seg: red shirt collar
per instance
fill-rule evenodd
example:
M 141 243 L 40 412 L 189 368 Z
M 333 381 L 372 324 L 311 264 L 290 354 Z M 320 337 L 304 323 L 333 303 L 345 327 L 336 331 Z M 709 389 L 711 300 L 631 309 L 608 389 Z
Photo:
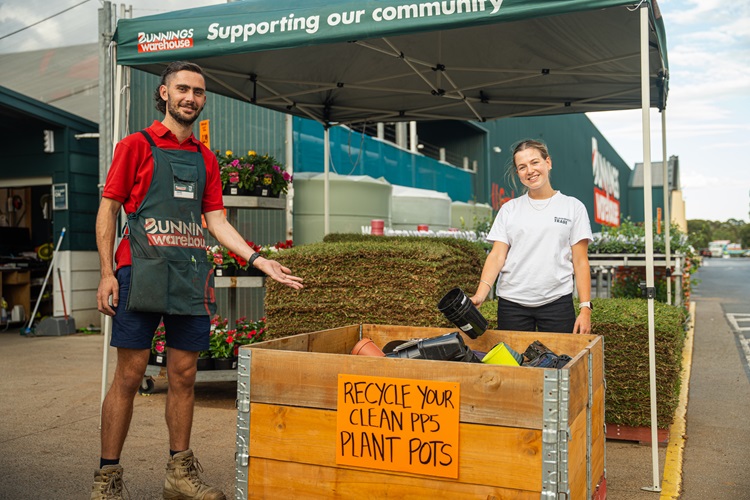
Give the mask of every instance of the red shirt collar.
M 178 140 L 174 133 L 160 121 L 155 120 L 149 128 L 159 137 L 166 140 L 179 144 Z M 195 137 L 192 133 L 191 134 L 186 141 L 191 141 L 194 145 L 199 145 L 200 143 Z

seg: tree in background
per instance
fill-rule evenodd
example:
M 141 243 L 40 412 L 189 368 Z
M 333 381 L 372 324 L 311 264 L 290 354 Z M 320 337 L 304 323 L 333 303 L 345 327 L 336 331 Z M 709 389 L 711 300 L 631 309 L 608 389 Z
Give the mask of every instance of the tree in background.
M 743 248 L 750 248 L 750 225 L 742 220 L 734 219 L 729 219 L 726 221 L 712 221 L 696 219 L 694 220 L 688 220 L 688 238 L 691 245 L 696 249 L 707 248 L 710 241 L 721 240 L 728 240 L 734 243 L 740 243 Z
M 708 247 L 711 240 L 712 242 L 712 230 L 710 221 L 697 219 L 696 220 L 687 220 L 688 236 L 688 241 L 695 249 L 699 250 Z
M 750 248 L 750 224 L 745 224 L 740 230 L 740 234 L 741 242 L 740 242 L 743 248 Z

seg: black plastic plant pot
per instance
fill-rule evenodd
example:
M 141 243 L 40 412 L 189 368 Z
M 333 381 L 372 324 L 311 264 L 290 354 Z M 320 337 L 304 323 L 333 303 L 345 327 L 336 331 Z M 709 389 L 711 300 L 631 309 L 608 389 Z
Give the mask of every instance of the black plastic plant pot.
M 438 308 L 445 316 L 450 321 L 464 333 L 474 340 L 482 335 L 488 328 L 488 322 L 476 307 L 460 288 L 453 288 L 442 298 L 438 304 Z

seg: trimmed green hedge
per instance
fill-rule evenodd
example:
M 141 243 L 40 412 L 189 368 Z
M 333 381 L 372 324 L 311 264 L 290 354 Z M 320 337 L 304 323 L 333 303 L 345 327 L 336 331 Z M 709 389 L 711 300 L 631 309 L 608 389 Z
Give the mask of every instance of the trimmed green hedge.
M 468 294 L 473 294 L 486 256 L 482 248 L 471 242 L 451 238 L 393 237 L 339 234 L 328 236 L 324 242 L 296 247 L 279 254 L 277 260 L 292 269 L 295 275 L 304 277 L 306 287 L 300 291 L 294 291 L 271 280 L 266 281 L 265 309 L 269 333 L 273 338 L 361 323 L 438 327 L 452 327 L 437 308 L 438 302 L 450 288 L 459 287 Z
M 634 426 L 650 426 L 650 409 L 648 323 L 647 301 L 643 299 L 593 299 L 594 309 L 592 315 L 592 333 L 604 336 L 605 376 L 607 385 L 605 401 L 605 418 L 607 423 Z M 655 332 L 657 412 L 658 427 L 665 428 L 671 424 L 678 402 L 681 385 L 682 352 L 684 344 L 686 314 L 682 308 L 668 305 L 655 301 Z M 488 300 L 480 310 L 494 328 L 497 324 L 497 302 Z
M 266 281 L 266 313 L 269 338 L 285 336 L 362 323 L 434 327 L 453 327 L 437 309 L 438 302 L 449 289 L 459 287 L 469 295 L 474 293 L 486 254 L 479 244 L 451 238 L 395 237 L 337 234 L 327 236 L 324 242 L 292 248 L 279 254 L 277 259 L 305 280 L 305 289 L 297 292 L 270 279 Z M 647 301 L 642 299 L 593 299 L 592 333 L 604 336 L 607 391 L 605 399 L 606 423 L 637 426 L 650 426 L 648 332 Z M 662 429 L 670 425 L 678 402 L 686 316 L 682 308 L 654 302 L 655 316 L 657 397 L 658 424 Z M 496 301 L 488 301 L 480 308 L 493 329 L 497 324 Z

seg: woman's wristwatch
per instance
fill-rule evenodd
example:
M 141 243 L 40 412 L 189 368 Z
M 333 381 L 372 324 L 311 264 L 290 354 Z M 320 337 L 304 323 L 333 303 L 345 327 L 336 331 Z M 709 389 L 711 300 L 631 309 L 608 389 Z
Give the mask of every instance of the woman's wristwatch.
M 586 307 L 593 311 L 593 307 L 592 302 L 588 301 L 589 302 L 581 302 L 579 303 L 579 307 Z

